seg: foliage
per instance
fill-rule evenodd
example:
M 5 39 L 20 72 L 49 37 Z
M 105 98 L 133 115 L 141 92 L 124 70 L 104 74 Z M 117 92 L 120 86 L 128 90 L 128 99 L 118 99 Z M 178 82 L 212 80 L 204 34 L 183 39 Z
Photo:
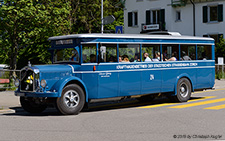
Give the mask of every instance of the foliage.
M 219 41 L 220 42 L 216 43 L 216 49 L 215 47 L 216 51 L 216 58 L 221 57 L 225 57 L 225 39 L 221 36 Z M 225 79 L 225 73 L 219 68 L 220 69 L 216 71 L 215 77 L 218 79 Z M 217 67 L 219 67 L 218 65 Z
M 12 70 L 19 69 L 27 65 L 28 60 L 33 64 L 37 64 L 50 63 L 50 54 L 47 49 L 50 47 L 50 43 L 47 39 L 52 36 L 79 33 L 99 33 L 101 28 L 101 0 L 4 0 L 4 1 L 0 8 L 0 64 L 9 64 Z M 121 5 L 117 8 L 114 6 L 120 2 L 119 0 L 104 0 L 104 16 L 114 15 L 116 19 L 114 23 L 109 25 L 105 25 L 105 30 L 115 32 L 115 25 L 123 25 L 123 10 Z
M 60 1 L 42 0 L 5 0 L 3 5 L 0 9 L 0 16 L 1 18 L 0 27 L 2 38 L 0 43 L 1 51 L 1 56 L 0 61 L 6 63 L 10 65 L 10 69 L 16 69 L 17 59 L 21 63 L 17 64 L 21 67 L 27 64 L 28 59 L 33 63 L 48 63 L 50 60 L 45 58 L 50 58 L 47 50 L 49 47 L 48 37 L 56 35 L 67 34 L 70 30 L 70 24 L 67 19 L 69 12 L 70 6 L 69 2 Z
M 216 49 L 215 47 L 216 51 L 216 58 L 219 57 L 225 57 L 225 40 L 222 36 L 217 44 L 216 42 Z
M 215 78 L 219 80 L 221 79 L 225 79 L 225 73 L 221 71 L 217 71 L 215 75 Z
M 101 0 L 80 0 L 74 1 L 76 0 L 71 0 L 71 14 L 69 18 L 71 22 L 72 28 L 72 32 L 70 33 L 99 33 L 101 30 Z M 122 7 L 116 7 L 115 5 L 121 1 L 119 0 L 104 0 L 104 17 L 111 15 L 113 15 L 115 18 L 116 19 L 114 23 L 113 24 L 105 25 L 105 31 L 110 31 L 115 32 L 115 26 L 119 25 L 123 25 L 123 11 Z

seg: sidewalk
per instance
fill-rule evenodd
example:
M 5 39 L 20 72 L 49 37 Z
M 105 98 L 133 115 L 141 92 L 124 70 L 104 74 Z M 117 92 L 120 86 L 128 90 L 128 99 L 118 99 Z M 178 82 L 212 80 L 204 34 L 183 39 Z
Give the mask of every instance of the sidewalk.
M 215 89 L 220 89 L 225 88 L 225 80 L 217 80 L 216 78 L 215 83 Z
M 17 97 L 14 95 L 14 91 L 0 91 L 0 114 L 2 110 L 7 110 L 11 107 L 16 107 L 20 106 L 19 97 Z
M 3 110 L 7 110 L 11 108 L 9 107 L 21 107 L 19 100 L 19 97 L 18 96 L 14 96 L 14 91 L 3 91 L 1 92 L 0 93 L 0 114 Z M 225 88 L 225 80 L 215 80 L 215 89 L 220 89 Z

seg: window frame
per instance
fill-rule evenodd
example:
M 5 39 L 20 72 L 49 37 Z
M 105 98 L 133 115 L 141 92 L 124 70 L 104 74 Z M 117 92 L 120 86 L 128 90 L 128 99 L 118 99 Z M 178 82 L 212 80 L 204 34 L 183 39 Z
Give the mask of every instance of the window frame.
M 131 11 L 133 12 L 128 12 L 128 27 L 137 27 L 138 25 L 138 11 Z
M 209 4 L 211 5 L 203 6 L 203 12 L 202 10 L 203 14 L 203 23 L 212 23 L 223 22 L 223 4 Z M 217 13 L 216 20 L 211 20 L 211 13 L 212 15 L 211 10 L 212 7 L 217 7 Z
M 176 12 L 176 20 L 174 21 L 178 22 L 182 21 L 181 18 L 181 12 L 182 11 L 178 10 Z

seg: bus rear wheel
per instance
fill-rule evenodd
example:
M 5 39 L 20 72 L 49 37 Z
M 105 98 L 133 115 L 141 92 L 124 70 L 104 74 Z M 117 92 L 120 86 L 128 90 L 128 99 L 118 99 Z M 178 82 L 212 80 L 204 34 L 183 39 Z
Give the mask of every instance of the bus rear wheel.
M 56 102 L 57 108 L 61 114 L 68 115 L 75 115 L 79 113 L 82 109 L 85 103 L 85 97 L 84 93 L 82 89 L 79 85 L 75 84 L 70 84 L 63 89 L 61 97 L 57 98 Z
M 191 95 L 191 85 L 190 81 L 186 78 L 182 78 L 178 81 L 177 86 L 177 95 L 173 98 L 175 98 L 175 101 L 180 102 L 186 102 L 190 99 Z

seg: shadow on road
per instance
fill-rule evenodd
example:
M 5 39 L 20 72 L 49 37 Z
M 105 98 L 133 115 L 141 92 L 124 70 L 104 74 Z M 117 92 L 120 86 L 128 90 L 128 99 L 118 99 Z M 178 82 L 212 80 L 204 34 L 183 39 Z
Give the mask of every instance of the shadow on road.
M 148 106 L 160 104 L 171 103 L 171 102 L 168 98 L 164 97 L 160 97 L 150 102 L 140 102 L 139 100 L 135 99 L 128 99 L 117 101 L 110 101 L 104 102 L 92 103 L 88 104 L 88 108 L 84 108 L 81 112 L 80 114 L 87 112 L 97 112 L 109 110 L 122 109 L 139 107 L 144 106 Z M 16 112 L 10 113 L 5 113 L 2 115 L 11 116 L 62 116 L 54 107 L 48 108 L 43 112 L 38 114 L 32 114 L 25 111 L 24 111 L 22 107 L 9 107 Z M 189 100 L 202 99 L 205 97 L 191 97 L 191 99 Z M 178 102 L 177 104 L 179 104 Z

